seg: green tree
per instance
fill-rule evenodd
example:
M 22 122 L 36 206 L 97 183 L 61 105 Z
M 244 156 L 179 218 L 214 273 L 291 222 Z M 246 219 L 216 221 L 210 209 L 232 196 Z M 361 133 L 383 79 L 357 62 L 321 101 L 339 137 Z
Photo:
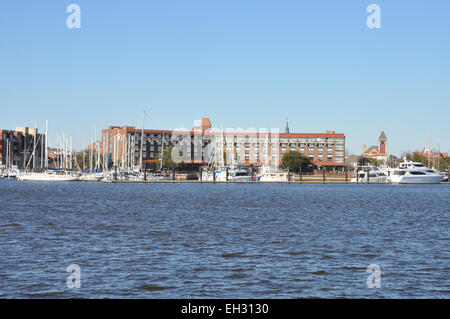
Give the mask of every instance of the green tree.
M 413 157 L 413 154 L 410 152 L 407 153 L 402 156 L 402 161 L 403 163 L 403 158 L 406 158 L 406 160 L 411 161 Z
M 299 172 L 301 166 L 303 171 L 305 171 L 308 166 L 311 165 L 310 159 L 301 153 L 297 151 L 289 151 L 284 154 L 282 158 L 282 162 L 281 167 L 285 169 L 290 168 L 288 169 L 292 172 Z
M 358 166 L 364 166 L 369 165 L 369 159 L 362 156 L 360 156 L 358 160 Z
M 412 161 L 416 162 L 420 162 L 424 164 L 425 164 L 425 156 L 424 156 L 417 152 L 414 152 L 412 156 Z
M 384 162 L 384 161 L 376 159 L 377 158 L 369 158 L 369 164 L 373 166 L 378 166 L 376 167 L 381 166 Z
M 389 167 L 395 167 L 397 166 L 399 162 L 399 158 L 397 158 L 397 157 L 393 155 L 389 155 L 387 163 Z
M 444 157 L 439 160 L 439 166 L 441 170 L 448 169 L 450 168 L 450 157 Z
M 178 167 L 178 163 L 175 163 L 172 159 L 172 152 L 173 146 L 166 146 L 165 148 L 164 146 L 164 151 L 162 159 L 162 164 L 163 168 L 171 169 L 175 169 Z

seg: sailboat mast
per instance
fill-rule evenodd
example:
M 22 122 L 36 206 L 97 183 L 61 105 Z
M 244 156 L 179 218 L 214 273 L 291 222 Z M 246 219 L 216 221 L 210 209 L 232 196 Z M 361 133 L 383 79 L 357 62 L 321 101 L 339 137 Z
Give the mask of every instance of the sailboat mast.
M 160 171 L 162 171 L 163 165 L 164 148 L 164 146 L 165 134 L 163 134 L 161 144 L 162 149 L 161 154 L 161 160 L 160 167 Z
M 100 146 L 100 142 L 98 137 L 97 141 L 97 145 L 96 149 L 97 155 L 97 163 L 96 167 L 99 171 L 101 169 L 100 156 L 100 151 L 99 153 Z
M 61 147 L 62 155 L 61 161 L 62 159 L 62 169 L 65 169 L 65 163 L 66 165 L 65 160 L 65 134 L 63 131 L 62 138 L 62 143 Z
M 33 170 L 37 169 L 36 168 L 36 156 L 35 152 L 36 148 L 36 129 L 37 131 L 36 127 L 37 125 L 35 120 L 34 132 L 33 141 Z
M 92 174 L 93 163 L 93 159 L 92 144 L 92 138 L 90 139 L 89 152 L 89 169 Z
M 72 146 L 73 148 L 72 141 L 72 136 L 70 136 L 70 149 L 69 153 L 70 157 L 70 168 L 72 171 L 73 167 L 73 150 Z
M 44 166 L 44 138 L 41 133 L 40 137 L 41 141 L 40 139 L 41 146 L 40 163 L 40 169 L 42 170 Z
M 47 169 L 48 165 L 48 120 L 46 120 L 45 138 L 45 144 L 44 149 L 45 147 L 44 162 L 44 168 Z
M 83 142 L 82 149 L 82 170 L 85 171 L 85 151 L 84 144 Z
M 144 128 L 145 114 L 145 110 L 143 113 L 142 126 L 141 135 L 140 156 L 139 163 L 141 171 L 143 170 L 143 153 L 144 135 Z
M 8 172 L 9 166 L 9 156 L 10 158 L 9 153 L 9 137 L 6 142 L 6 168 Z

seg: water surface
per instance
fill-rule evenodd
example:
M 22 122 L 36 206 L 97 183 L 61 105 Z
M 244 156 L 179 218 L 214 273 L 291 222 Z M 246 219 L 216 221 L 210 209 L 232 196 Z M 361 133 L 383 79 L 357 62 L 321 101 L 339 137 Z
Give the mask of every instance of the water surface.
M 0 180 L 0 298 L 295 298 L 319 297 L 324 298 L 450 298 L 450 265 L 449 239 L 450 185 L 411 185 L 251 184 L 185 184 L 161 183 L 149 184 L 63 183 L 23 182 Z M 66 287 L 67 267 L 70 263 L 81 266 L 81 289 L 70 289 Z M 378 264 L 381 269 L 381 289 L 368 289 L 366 282 L 368 275 L 366 271 L 369 264 Z

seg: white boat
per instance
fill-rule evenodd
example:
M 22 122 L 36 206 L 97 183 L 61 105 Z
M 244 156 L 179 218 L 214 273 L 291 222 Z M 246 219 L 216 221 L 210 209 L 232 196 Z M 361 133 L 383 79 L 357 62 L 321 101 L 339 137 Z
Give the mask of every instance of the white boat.
M 445 177 L 435 171 L 435 170 L 428 168 L 421 163 L 410 161 L 405 160 L 402 164 L 401 162 L 397 169 L 390 170 L 387 182 L 391 183 L 400 184 L 440 184 Z
M 49 172 L 43 172 L 41 173 L 22 173 L 17 175 L 17 179 L 21 181 L 53 181 L 57 182 L 66 181 L 78 181 L 79 177 L 78 176 L 67 173 Z
M 163 175 L 159 173 L 149 173 L 145 174 L 142 172 L 125 170 L 121 170 L 116 172 L 112 171 L 102 175 L 100 181 L 105 182 L 110 182 L 133 183 L 140 183 L 148 181 L 172 180 L 172 176 Z M 113 175 L 117 174 L 117 176 Z
M 449 176 L 448 171 L 441 171 L 440 175 L 444 176 L 443 177 L 442 183 L 443 182 L 449 182 Z
M 105 175 L 102 173 L 83 173 L 80 177 L 80 181 L 84 181 L 95 182 L 101 181 L 104 177 Z
M 20 170 L 12 168 L 13 169 L 7 169 L 6 172 L 5 177 L 8 178 L 16 178 L 19 174 L 23 173 Z
M 363 183 L 386 183 L 388 175 L 377 167 L 375 166 L 366 165 L 368 166 L 358 166 L 357 169 L 357 174 L 358 176 L 351 179 L 351 182 L 356 183 L 356 182 Z
M 227 176 L 227 166 L 221 166 L 218 170 L 214 171 L 215 175 L 215 181 L 222 182 L 228 181 L 231 182 L 245 182 L 252 181 L 252 177 L 250 173 L 240 165 L 232 166 L 228 167 L 228 179 Z M 202 180 L 205 181 L 214 181 L 214 176 L 213 172 L 203 171 Z
M 228 167 L 228 181 L 239 182 L 243 182 L 252 181 L 252 177 L 249 172 L 239 165 L 234 166 Z M 216 172 L 216 181 L 227 181 L 227 168 L 225 167 L 221 167 L 221 169 L 217 171 Z
M 160 173 L 149 173 L 151 174 L 147 174 L 146 179 L 148 181 L 155 181 L 168 180 L 172 180 L 172 176 L 166 175 L 164 175 Z
M 105 182 L 143 182 L 144 180 L 144 175 L 142 174 L 127 170 L 120 170 L 116 171 L 110 170 L 112 171 L 107 172 L 100 181 Z
M 288 182 L 289 180 L 288 173 L 281 170 L 280 168 L 276 167 L 267 166 L 263 166 L 261 170 L 261 172 L 258 176 L 258 180 L 261 182 Z

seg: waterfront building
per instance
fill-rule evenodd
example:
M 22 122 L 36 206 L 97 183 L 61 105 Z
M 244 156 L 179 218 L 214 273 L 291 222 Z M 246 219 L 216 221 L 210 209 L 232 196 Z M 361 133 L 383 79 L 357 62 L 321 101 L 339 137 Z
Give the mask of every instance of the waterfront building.
M 118 166 L 123 168 L 141 166 L 145 168 L 155 167 L 160 161 L 164 146 L 167 151 L 169 146 L 175 147 L 176 152 L 172 152 L 172 159 L 185 164 L 202 165 L 214 163 L 219 164 L 268 165 L 280 165 L 283 154 L 292 150 L 298 151 L 310 158 L 311 162 L 315 165 L 334 171 L 343 170 L 345 163 L 345 134 L 328 131 L 324 133 L 291 133 L 287 123 L 284 133 L 280 133 L 275 130 L 235 130 L 213 129 L 209 118 L 204 118 L 190 130 L 163 130 L 143 129 L 127 126 L 112 126 L 102 131 L 102 141 L 104 158 L 109 158 L 109 167 Z
M 0 130 L 0 164 L 2 168 L 14 168 L 31 170 L 34 169 L 40 169 L 44 167 L 45 163 L 44 159 L 45 155 L 45 134 L 40 134 L 37 129 L 25 127 L 17 127 L 16 130 Z
M 446 158 L 448 157 L 448 153 L 446 153 L 436 152 L 424 147 L 422 151 L 417 153 L 421 156 L 428 157 L 435 159 L 442 158 Z
M 363 145 L 363 151 L 362 156 L 366 158 L 371 158 L 383 161 L 386 161 L 388 157 L 387 152 L 387 138 L 383 130 L 379 134 L 378 142 L 378 146 L 371 146 L 367 149 L 366 145 Z
M 431 167 L 436 167 L 434 168 L 440 169 L 441 167 L 441 160 L 448 158 L 448 153 L 443 153 L 439 151 L 434 151 L 429 148 L 424 147 L 422 151 L 420 152 L 415 152 L 414 155 L 418 155 L 427 159 L 427 160 L 426 164 Z

